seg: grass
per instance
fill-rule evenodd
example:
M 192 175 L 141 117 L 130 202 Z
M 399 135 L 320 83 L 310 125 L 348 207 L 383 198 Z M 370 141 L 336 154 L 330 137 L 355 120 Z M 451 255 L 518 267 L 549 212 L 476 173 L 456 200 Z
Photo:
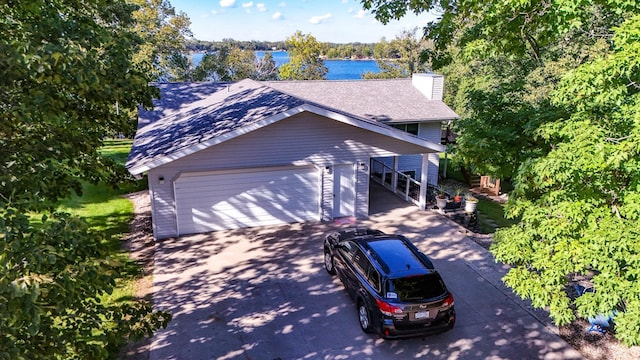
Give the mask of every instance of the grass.
M 505 205 L 494 201 L 483 199 L 479 199 L 477 207 L 478 220 L 480 224 L 480 232 L 486 234 L 493 233 L 498 228 L 507 227 L 516 224 L 518 220 L 507 219 L 504 215 L 504 209 Z M 457 166 L 454 159 L 449 158 L 447 166 L 447 175 L 446 179 L 455 181 L 461 183 L 466 183 L 458 165 Z M 444 171 L 444 158 L 441 153 L 440 166 L 440 172 Z M 505 192 L 510 186 L 510 184 L 503 184 L 502 188 Z
M 125 198 L 126 194 L 147 188 L 146 179 L 134 181 L 130 180 L 113 187 L 102 183 L 98 184 L 82 183 L 82 195 L 73 195 L 60 201 L 57 205 L 57 211 L 64 212 L 83 218 L 88 224 L 91 230 L 104 235 L 104 245 L 110 257 L 123 265 L 116 280 L 116 285 L 111 294 L 102 295 L 100 299 L 105 306 L 131 303 L 137 301 L 136 292 L 136 283 L 143 275 L 143 269 L 135 262 L 129 258 L 129 254 L 123 247 L 124 234 L 129 231 L 129 227 L 134 215 L 132 202 Z M 101 154 L 112 159 L 118 164 L 124 166 L 132 144 L 132 140 L 106 140 L 104 147 L 99 150 Z M 38 226 L 42 218 L 42 213 L 31 213 L 32 226 Z M 119 353 L 112 353 L 110 358 L 117 358 Z M 96 330 L 94 335 L 99 336 L 100 332 Z M 111 346 L 106 347 L 111 351 Z
M 135 181 L 131 180 L 115 188 L 103 183 L 96 184 L 82 183 L 82 195 L 75 194 L 60 202 L 58 207 L 59 211 L 67 212 L 85 219 L 93 231 L 102 232 L 107 237 L 112 239 L 112 250 L 121 252 L 120 240 L 123 234 L 128 232 L 130 223 L 133 217 L 133 204 L 123 196 L 146 187 L 146 182 L 142 180 Z M 118 164 L 124 166 L 132 143 L 132 140 L 107 140 L 100 152 L 104 156 L 112 158 Z
M 109 140 L 106 140 L 104 147 L 100 151 L 101 154 L 111 158 L 119 164 L 124 165 L 126 162 L 132 143 L 132 141 L 128 139 L 113 139 Z
M 110 235 L 117 235 L 128 231 L 129 223 L 133 215 L 133 206 L 131 202 L 122 196 L 127 193 L 127 189 L 113 189 L 104 184 L 95 184 L 84 183 L 82 196 L 74 195 L 67 199 L 62 201 L 58 209 L 83 218 L 87 221 L 92 229 Z
M 129 259 L 128 254 L 122 247 L 123 235 L 129 231 L 129 227 L 134 215 L 133 210 L 133 204 L 124 195 L 146 188 L 146 181 L 142 180 L 136 181 L 132 180 L 115 188 L 102 183 L 98 184 L 83 183 L 82 190 L 82 195 L 74 195 L 60 202 L 58 210 L 78 216 L 85 219 L 92 230 L 103 233 L 106 240 L 105 244 L 113 257 L 124 264 L 120 277 L 116 282 L 116 287 L 111 294 L 102 296 L 101 300 L 106 306 L 134 301 L 136 293 L 136 280 L 142 276 L 142 270 L 136 263 Z M 119 164 L 124 166 L 132 143 L 132 140 L 107 140 L 104 147 L 100 150 L 101 154 L 111 158 Z
M 519 221 L 511 219 L 504 218 L 504 204 L 498 203 L 490 200 L 480 199 L 477 206 L 478 220 L 480 223 L 481 232 L 486 234 L 495 232 L 497 228 L 507 227 L 515 224 Z

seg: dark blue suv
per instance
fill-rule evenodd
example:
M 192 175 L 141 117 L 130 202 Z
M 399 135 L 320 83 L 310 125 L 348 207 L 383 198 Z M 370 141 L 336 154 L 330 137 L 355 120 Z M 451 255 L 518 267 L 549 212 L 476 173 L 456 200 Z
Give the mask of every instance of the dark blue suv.
M 374 332 L 385 338 L 413 337 L 446 331 L 452 328 L 456 321 L 453 295 L 449 292 L 444 282 L 428 257 L 421 252 L 406 237 L 399 235 L 388 235 L 376 230 L 364 228 L 352 228 L 327 235 L 324 244 L 324 262 L 327 272 L 333 275 L 337 274 L 355 303 L 357 308 L 360 326 L 364 332 Z

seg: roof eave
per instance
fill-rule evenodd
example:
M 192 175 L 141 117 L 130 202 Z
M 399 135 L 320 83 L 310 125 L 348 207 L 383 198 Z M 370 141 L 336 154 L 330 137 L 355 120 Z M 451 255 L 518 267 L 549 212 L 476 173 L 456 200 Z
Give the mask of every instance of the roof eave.
M 380 121 L 381 123 L 388 124 L 396 124 L 419 123 L 426 123 L 441 122 L 445 122 L 459 119 L 459 117 L 455 116 L 456 117 L 452 116 L 453 117 L 443 117 L 428 119 L 393 119 L 386 121 Z
M 337 121 L 359 127 L 369 131 L 410 143 L 424 148 L 426 153 L 441 152 L 445 152 L 445 147 L 439 144 L 433 143 L 403 132 L 380 123 L 374 124 L 368 121 L 354 117 L 349 116 L 314 105 L 307 103 L 285 111 L 264 119 L 260 120 L 201 143 L 196 144 L 171 154 L 157 158 L 141 164 L 128 167 L 129 172 L 133 175 L 138 175 L 176 160 L 235 138 L 305 111 L 311 112 Z
M 390 127 L 381 123 L 374 124 L 368 121 L 363 120 L 356 117 L 350 117 L 333 111 L 309 104 L 306 104 L 302 106 L 309 111 L 332 119 L 338 121 L 355 126 L 383 135 L 387 136 L 425 148 L 426 152 L 443 152 L 446 148 L 442 145 L 430 142 L 412 135 Z
M 133 175 L 137 175 L 166 164 L 197 152 L 219 144 L 256 130 L 284 119 L 288 118 L 301 112 L 305 111 L 304 106 L 299 106 L 285 111 L 269 117 L 246 125 L 234 130 L 206 141 L 191 146 L 171 154 L 144 163 L 139 165 L 134 165 L 127 170 Z

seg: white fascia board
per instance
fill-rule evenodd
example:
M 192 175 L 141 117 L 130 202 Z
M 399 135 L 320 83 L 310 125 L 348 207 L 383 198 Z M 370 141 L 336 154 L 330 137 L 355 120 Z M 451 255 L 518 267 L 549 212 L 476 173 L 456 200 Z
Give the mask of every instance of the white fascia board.
M 152 161 L 148 162 L 129 168 L 129 172 L 133 175 L 138 175 L 150 170 L 192 154 L 256 130 L 305 111 L 311 112 L 334 120 L 406 142 L 425 148 L 425 153 L 440 152 L 444 152 L 446 148 L 442 145 L 430 142 L 411 135 L 382 124 L 375 124 L 335 112 L 310 104 L 305 104 L 262 120 L 249 124 L 230 132 L 216 137 L 204 142 L 189 147 L 167 156 L 163 156 Z
M 265 119 L 249 124 L 243 126 L 235 130 L 213 138 L 204 142 L 196 144 L 167 156 L 163 156 L 152 161 L 141 164 L 130 168 L 129 171 L 132 175 L 137 175 L 192 154 L 219 144 L 256 130 L 305 111 L 304 106 L 300 106 L 288 110 Z
M 423 119 L 408 119 L 394 120 L 390 120 L 383 123 L 386 124 L 391 124 L 395 125 L 406 124 L 427 123 L 444 122 L 450 121 L 457 120 L 460 118 L 458 117 L 441 117 L 443 118 Z
M 426 149 L 425 153 L 440 152 L 445 152 L 446 147 L 440 144 L 433 143 L 383 124 L 375 124 L 328 110 L 323 108 L 308 104 L 301 106 L 309 111 L 325 117 L 370 131 L 402 141 L 411 143 L 415 145 L 420 146 Z

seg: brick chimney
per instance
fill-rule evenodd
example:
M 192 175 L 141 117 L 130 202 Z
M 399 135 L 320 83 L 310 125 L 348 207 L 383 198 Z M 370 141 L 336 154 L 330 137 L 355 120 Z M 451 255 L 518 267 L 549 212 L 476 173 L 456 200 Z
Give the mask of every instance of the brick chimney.
M 412 85 L 416 88 L 425 96 L 430 100 L 437 100 L 442 101 L 443 97 L 444 87 L 444 76 L 431 73 L 417 73 L 412 75 Z

